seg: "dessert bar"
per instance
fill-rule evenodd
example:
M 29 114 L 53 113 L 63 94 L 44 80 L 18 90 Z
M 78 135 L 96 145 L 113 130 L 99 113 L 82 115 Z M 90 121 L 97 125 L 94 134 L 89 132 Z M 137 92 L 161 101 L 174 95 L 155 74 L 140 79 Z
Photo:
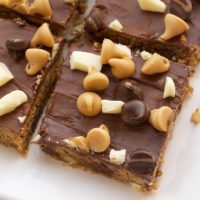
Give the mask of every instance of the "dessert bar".
M 79 167 L 103 174 L 107 176 L 129 184 L 136 184 L 143 190 L 150 190 L 155 189 L 157 176 L 159 176 L 164 152 L 175 121 L 176 116 L 180 110 L 184 98 L 189 91 L 188 81 L 190 74 L 190 68 L 182 64 L 172 62 L 156 53 L 132 51 L 126 46 L 114 43 L 108 39 L 104 39 L 103 44 L 91 41 L 86 35 L 85 37 L 69 46 L 66 60 L 62 67 L 60 76 L 57 83 L 43 121 L 38 142 L 44 152 L 53 157 L 63 161 L 74 167 Z
M 40 25 L 45 22 L 49 22 L 51 29 L 55 32 L 57 32 L 64 31 L 70 19 L 76 15 L 79 11 L 79 5 L 80 7 L 83 3 L 83 2 L 75 0 L 74 1 L 54 0 L 30 0 L 32 1 L 24 0 L 19 0 L 21 1 L 13 0 L 1 0 L 0 3 L 0 16 L 5 18 L 12 18 L 21 17 L 32 23 Z
M 152 0 L 148 1 L 140 0 L 127 0 L 123 1 L 117 0 L 112 0 L 108 1 L 104 0 L 96 0 L 95 4 L 85 24 L 86 31 L 96 38 L 100 39 L 109 38 L 118 42 L 138 48 L 146 50 L 150 52 L 158 51 L 163 55 L 174 61 L 178 61 L 192 66 L 198 63 L 200 56 L 200 42 L 199 37 L 200 27 L 199 23 L 200 13 L 200 2 L 197 0 L 190 0 L 184 1 L 170 0 L 156 1 Z
M 41 27 L 37 28 L 28 25 L 23 21 L 19 19 L 14 21 L 10 20 L 2 20 L 1 18 L 0 23 L 1 30 L 0 35 L 0 112 L 0 142 L 6 145 L 16 147 L 21 153 L 26 152 L 30 138 L 33 133 L 37 120 L 49 96 L 56 78 L 56 71 L 62 60 L 62 50 L 65 42 L 58 38 L 53 38 L 49 28 L 48 24 L 44 23 Z

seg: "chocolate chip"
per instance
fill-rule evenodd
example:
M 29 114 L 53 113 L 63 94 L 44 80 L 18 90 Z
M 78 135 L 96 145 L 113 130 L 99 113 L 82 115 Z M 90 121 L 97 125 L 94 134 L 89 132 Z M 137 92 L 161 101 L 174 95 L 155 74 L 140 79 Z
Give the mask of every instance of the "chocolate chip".
M 143 174 L 152 173 L 154 171 L 156 164 L 156 163 L 153 156 L 150 152 L 143 150 L 139 150 L 141 149 L 137 150 L 136 150 L 130 153 L 129 154 L 127 161 L 128 163 L 128 167 L 130 170 L 136 172 L 134 173 Z
M 10 39 L 6 41 L 6 46 L 9 52 L 14 59 L 14 60 L 18 61 L 24 57 L 25 53 L 25 51 L 29 48 L 30 44 L 30 41 L 22 39 Z
M 183 20 L 187 20 L 190 16 L 192 11 L 192 5 L 191 0 L 171 0 L 170 7 L 170 12 L 175 15 L 183 19 Z
M 30 45 L 30 42 L 28 40 L 20 39 L 10 39 L 6 41 L 6 46 L 9 51 L 17 51 L 15 52 L 20 51 L 24 51 L 28 49 Z
M 126 102 L 133 99 L 138 99 L 142 100 L 143 98 L 143 94 L 142 90 L 137 82 L 136 82 L 132 80 L 126 80 L 119 82 L 114 91 L 114 93 L 115 99 L 120 100 Z
M 125 103 L 122 109 L 121 117 L 124 122 L 129 125 L 134 126 L 138 126 L 142 124 L 148 120 L 150 115 L 150 111 L 148 110 L 146 105 L 143 101 L 137 100 L 133 100 Z
M 91 13 L 87 20 L 86 21 L 84 27 L 84 29 L 90 33 L 92 33 L 100 31 L 105 28 L 105 24 L 103 22 L 98 9 L 97 9 L 92 12 Z

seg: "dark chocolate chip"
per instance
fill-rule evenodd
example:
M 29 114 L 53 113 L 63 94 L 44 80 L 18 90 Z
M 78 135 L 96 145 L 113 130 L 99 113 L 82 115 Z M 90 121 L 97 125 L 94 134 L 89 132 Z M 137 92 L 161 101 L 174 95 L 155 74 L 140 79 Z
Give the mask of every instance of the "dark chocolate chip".
M 9 51 L 16 51 L 14 52 L 21 51 L 25 51 L 29 48 L 30 44 L 30 41 L 22 39 L 10 39 L 6 41 L 6 46 Z
M 152 173 L 154 171 L 156 164 L 156 163 L 153 156 L 150 152 L 143 150 L 136 150 L 134 151 L 129 153 L 127 161 L 128 163 L 128 168 L 132 171 L 133 171 L 138 174 L 143 174 Z
M 138 126 L 144 123 L 148 120 L 150 115 L 150 111 L 148 109 L 146 105 L 143 101 L 139 100 L 132 100 L 125 103 L 122 109 L 121 117 L 124 122 L 129 125 L 134 126 Z
M 30 41 L 22 39 L 10 39 L 6 41 L 6 46 L 9 52 L 15 61 L 19 61 L 21 59 L 25 56 L 25 52 L 30 46 Z
M 183 20 L 187 20 L 190 16 L 192 11 L 192 5 L 191 0 L 171 0 L 170 7 L 170 12 L 175 15 L 183 19 Z
M 120 100 L 126 102 L 130 100 L 137 99 L 138 99 L 142 100 L 143 98 L 143 94 L 142 90 L 137 82 L 136 82 L 132 80 L 126 80 L 119 82 L 116 87 L 114 91 L 114 93 L 115 99 Z
M 100 14 L 98 10 L 94 10 L 90 15 L 86 21 L 84 27 L 85 30 L 90 33 L 98 32 L 104 29 L 105 27 L 105 25 L 102 20 Z

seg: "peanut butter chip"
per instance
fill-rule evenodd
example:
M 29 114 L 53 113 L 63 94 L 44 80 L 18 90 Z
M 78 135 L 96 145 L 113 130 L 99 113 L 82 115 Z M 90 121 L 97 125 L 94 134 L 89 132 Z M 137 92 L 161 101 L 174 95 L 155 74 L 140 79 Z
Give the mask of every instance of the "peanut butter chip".
M 32 4 L 29 9 L 29 14 L 31 15 L 38 14 L 45 17 L 46 18 L 51 18 L 52 14 L 52 10 L 50 5 L 49 0 L 35 0 Z
M 55 43 L 54 40 L 53 36 L 49 28 L 49 25 L 46 23 L 45 23 L 41 25 L 37 30 L 35 34 L 32 39 L 31 44 L 32 47 L 36 47 L 38 45 L 43 45 L 49 47 L 53 47 Z
M 102 46 L 101 55 L 101 63 L 103 64 L 107 64 L 109 60 L 109 59 L 114 58 L 122 58 L 128 55 L 125 52 L 118 48 L 117 47 L 112 41 L 108 39 L 104 39 Z
M 84 151 L 89 152 L 89 147 L 88 142 L 86 138 L 82 136 L 78 136 L 78 137 L 71 138 L 69 139 L 65 139 L 64 142 L 66 142 L 70 147 L 79 149 Z
M 77 107 L 80 113 L 81 113 L 86 116 L 91 117 L 98 115 L 101 111 L 102 108 L 101 103 L 101 97 L 95 93 L 91 92 L 86 92 L 82 94 L 78 97 L 77 103 Z
M 168 106 L 164 106 L 162 107 L 158 108 L 160 109 L 155 109 L 151 111 L 151 113 L 149 121 L 154 128 L 158 130 L 163 132 L 167 132 L 168 130 L 169 122 L 173 114 L 173 110 L 169 107 Z
M 196 124 L 199 123 L 200 123 L 200 108 L 199 108 L 195 110 L 192 115 L 191 121 Z
M 87 91 L 101 91 L 105 89 L 109 86 L 109 80 L 107 76 L 102 73 L 97 71 L 96 68 L 90 67 L 88 71 L 88 74 L 85 78 L 83 82 L 84 89 Z
M 165 30 L 164 34 L 163 34 L 159 37 L 164 40 L 168 40 L 174 37 L 182 34 L 190 28 L 188 24 L 183 20 L 175 15 L 171 14 L 167 14 L 165 17 Z
M 98 128 L 95 128 L 89 131 L 87 135 L 87 139 L 89 146 L 90 149 L 95 152 L 99 153 L 103 152 L 109 147 L 110 143 L 110 137 L 108 128 L 104 125 L 102 125 Z
M 159 73 L 163 73 L 168 71 L 170 67 L 170 61 L 166 58 L 156 53 L 154 53 L 144 64 L 141 70 L 142 73 L 147 75 L 151 75 Z
M 121 59 L 115 58 L 113 58 L 109 59 L 108 63 L 109 63 L 111 67 L 111 71 L 114 77 L 118 78 L 119 79 L 125 79 L 132 76 L 134 74 L 135 70 L 135 64 L 131 58 L 127 57 Z
M 10 8 L 19 12 L 19 13 L 26 14 L 28 13 L 28 5 L 29 7 L 28 3 L 28 0 L 6 0 L 2 1 L 2 2 L 6 2 L 3 4 L 2 5 L 4 5 L 9 8 Z M 1 2 L 0 3 L 1 6 Z
M 0 0 L 0 5 L 4 5 L 5 7 L 7 0 Z
M 26 73 L 29 75 L 34 75 L 38 73 L 47 63 L 50 58 L 50 56 L 49 52 L 46 51 L 41 49 L 34 48 L 32 49 L 28 49 L 25 54 L 26 56 L 27 61 L 28 59 L 28 63 L 26 67 Z

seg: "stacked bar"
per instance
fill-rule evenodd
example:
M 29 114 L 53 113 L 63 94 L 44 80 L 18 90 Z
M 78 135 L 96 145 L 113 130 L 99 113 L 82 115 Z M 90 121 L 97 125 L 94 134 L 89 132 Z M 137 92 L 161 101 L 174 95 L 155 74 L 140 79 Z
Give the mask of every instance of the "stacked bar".
M 104 40 L 103 47 L 98 43 L 94 42 L 85 36 L 81 41 L 72 44 L 69 48 L 65 63 L 62 67 L 62 72 L 57 83 L 44 119 L 41 130 L 41 138 L 39 142 L 43 151 L 52 156 L 65 162 L 74 167 L 82 167 L 100 173 L 129 184 L 136 183 L 143 190 L 150 190 L 155 189 L 155 182 L 156 178 L 159 174 L 163 155 L 177 115 L 181 107 L 184 98 L 188 92 L 188 79 L 190 75 L 190 69 L 184 65 L 168 61 L 168 59 L 161 57 L 157 54 L 151 55 L 144 52 L 140 55 L 137 51 L 130 51 L 129 48 L 120 44 L 115 44 L 111 41 L 107 39 Z M 153 71 L 157 69 L 146 71 L 144 64 L 148 65 L 158 59 L 168 64 L 168 70 L 164 70 L 154 74 Z M 172 96 L 165 97 L 164 93 L 171 91 L 171 84 L 166 83 L 169 78 L 173 79 L 175 91 Z M 106 60 L 113 56 L 118 58 L 108 62 L 111 64 L 104 64 L 101 71 L 101 63 L 108 63 Z M 159 119 L 165 124 L 163 128 L 159 124 Z M 155 112 L 160 113 L 159 117 L 155 117 Z M 103 101 L 98 105 L 99 98 Z M 146 62 L 142 59 L 141 55 L 147 60 Z M 119 58 L 124 54 L 125 58 Z M 107 57 L 104 61 L 103 56 Z M 130 66 L 134 67 L 129 70 Z M 92 66 L 96 67 L 91 69 Z
M 53 0 L 30 0 L 32 1 L 24 0 L 19 1 L 13 0 L 1 0 L 0 3 L 0 17 L 9 18 L 14 18 L 21 17 L 29 22 L 39 25 L 40 25 L 46 22 L 50 24 L 51 29 L 58 33 L 58 32 L 63 31 L 64 31 L 67 26 L 67 25 L 72 18 L 77 15 L 79 11 L 80 5 L 83 5 L 83 1 L 79 1 L 73 0 L 75 1 Z
M 159 1 L 149 1 L 151 2 L 140 0 L 136 1 L 128 0 L 123 1 L 115 0 L 108 1 L 104 0 L 96 0 L 95 4 L 89 16 L 85 25 L 85 30 L 97 38 L 101 40 L 105 38 L 109 38 L 115 41 L 151 52 L 158 51 L 163 55 L 174 61 L 176 61 L 190 65 L 194 65 L 198 63 L 200 56 L 200 43 L 199 38 L 200 26 L 199 22 L 200 12 L 200 3 L 198 0 L 186 1 L 167 0 Z
M 53 87 L 53 82 L 55 82 L 55 72 L 62 60 L 62 50 L 64 45 L 64 41 L 53 37 L 49 29 L 47 24 L 43 24 L 40 28 L 31 27 L 19 19 L 15 21 L 5 20 L 0 20 L 1 33 L 0 34 L 1 41 L 0 42 L 0 67 L 1 71 L 0 80 L 1 84 L 0 91 L 0 142 L 6 145 L 10 145 L 16 147 L 21 152 L 26 152 L 30 138 L 34 130 L 38 118 L 50 94 L 49 94 Z M 23 100 L 18 99 L 18 92 L 12 93 L 14 91 L 19 91 L 25 94 Z
M 85 24 L 86 31 L 78 41 L 68 45 L 68 49 L 64 64 L 62 64 L 62 52 L 65 40 L 52 35 L 50 28 L 56 32 L 64 30 L 69 22 L 77 13 L 82 1 L 44 0 L 36 0 L 32 1 L 0 0 L 0 16 L 12 18 L 14 21 L 0 20 L 1 34 L 0 53 L 0 142 L 16 147 L 21 153 L 26 151 L 32 134 L 42 110 L 54 89 L 42 124 L 38 142 L 44 152 L 75 167 L 83 167 L 129 184 L 135 184 L 143 190 L 148 191 L 156 188 L 156 179 L 159 175 L 164 152 L 175 122 L 176 117 L 180 110 L 185 96 L 190 92 L 189 81 L 191 68 L 181 63 L 193 65 L 199 61 L 200 53 L 198 33 L 200 29 L 198 20 L 200 3 L 196 0 L 183 2 L 174 0 L 168 1 L 141 1 L 111 1 L 97 0 Z M 27 24 L 22 19 L 42 25 L 37 29 Z
M 38 0 L 30 1 L 24 0 L 20 1 L 16 0 L 0 0 L 0 17 L 5 18 L 0 20 L 1 33 L 0 34 L 1 39 L 0 44 L 0 69 L 1 73 L 0 78 L 0 142 L 6 145 L 12 146 L 16 148 L 22 153 L 26 153 L 32 135 L 43 110 L 49 98 L 54 87 L 63 58 L 63 50 L 65 43 L 65 39 L 52 35 L 50 29 L 57 33 L 64 31 L 72 19 L 79 13 L 79 9 L 84 6 L 84 1 L 64 1 Z M 36 27 L 27 24 L 27 22 L 41 26 L 37 29 Z M 8 18 L 11 20 L 4 19 Z

